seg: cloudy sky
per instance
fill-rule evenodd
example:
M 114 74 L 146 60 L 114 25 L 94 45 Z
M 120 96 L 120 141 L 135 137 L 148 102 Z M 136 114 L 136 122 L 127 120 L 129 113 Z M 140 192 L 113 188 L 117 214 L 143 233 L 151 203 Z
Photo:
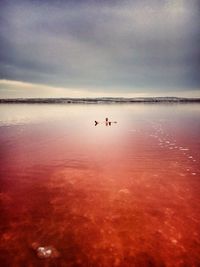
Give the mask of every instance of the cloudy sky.
M 0 97 L 65 97 L 128 96 L 177 96 L 200 97 L 200 13 L 199 0 L 84 0 L 19 0 L 15 1 L 9 0 L 0 0 Z

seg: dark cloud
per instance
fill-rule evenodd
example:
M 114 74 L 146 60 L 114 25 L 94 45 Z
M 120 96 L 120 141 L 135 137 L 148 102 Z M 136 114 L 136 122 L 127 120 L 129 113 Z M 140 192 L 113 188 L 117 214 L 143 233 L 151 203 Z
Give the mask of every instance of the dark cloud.
M 200 86 L 199 72 L 200 68 L 199 29 L 199 8 L 198 1 L 174 0 L 158 1 L 154 0 L 146 1 L 80 1 L 7 1 L 0 1 L 0 21 L 1 25 L 0 36 L 0 79 L 17 80 L 35 83 L 44 83 L 49 85 L 69 87 L 87 87 L 94 91 L 98 88 L 105 88 L 105 90 L 120 90 L 126 92 L 134 92 L 138 90 L 147 92 L 153 89 L 159 90 L 199 90 Z

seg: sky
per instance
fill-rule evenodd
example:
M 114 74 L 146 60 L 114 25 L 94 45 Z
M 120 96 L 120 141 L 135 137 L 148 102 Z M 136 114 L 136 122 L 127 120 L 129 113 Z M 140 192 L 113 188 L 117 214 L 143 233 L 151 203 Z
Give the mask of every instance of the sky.
M 9 0 L 0 0 L 0 98 L 35 97 L 103 97 L 107 96 L 122 97 L 173 96 L 186 97 L 200 97 L 200 5 L 199 0 L 89 0 L 19 0 L 15 1 Z

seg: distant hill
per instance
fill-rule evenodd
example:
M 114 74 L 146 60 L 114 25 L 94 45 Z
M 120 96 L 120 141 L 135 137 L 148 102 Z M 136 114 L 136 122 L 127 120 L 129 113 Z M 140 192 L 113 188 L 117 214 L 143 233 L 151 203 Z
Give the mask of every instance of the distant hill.
M 33 103 L 47 103 L 51 104 L 56 103 L 77 104 L 75 103 L 91 104 L 112 103 L 158 103 L 162 102 L 167 103 L 192 103 L 192 102 L 196 103 L 200 103 L 200 98 L 188 98 L 168 97 L 141 97 L 133 98 L 113 97 L 101 97 L 99 98 L 26 98 L 6 99 L 0 99 L 0 104 L 3 103 Z

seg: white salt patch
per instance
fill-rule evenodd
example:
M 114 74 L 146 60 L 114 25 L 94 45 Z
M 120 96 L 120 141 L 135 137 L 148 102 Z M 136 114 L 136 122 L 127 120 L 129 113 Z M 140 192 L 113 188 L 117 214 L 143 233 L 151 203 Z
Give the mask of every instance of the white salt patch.
M 48 248 L 43 247 L 39 247 L 37 250 L 38 254 L 38 257 L 42 258 L 46 258 L 50 257 L 51 253 L 52 255 L 52 250 Z
M 53 252 L 49 249 L 47 250 L 46 251 L 47 256 L 48 256 Z

